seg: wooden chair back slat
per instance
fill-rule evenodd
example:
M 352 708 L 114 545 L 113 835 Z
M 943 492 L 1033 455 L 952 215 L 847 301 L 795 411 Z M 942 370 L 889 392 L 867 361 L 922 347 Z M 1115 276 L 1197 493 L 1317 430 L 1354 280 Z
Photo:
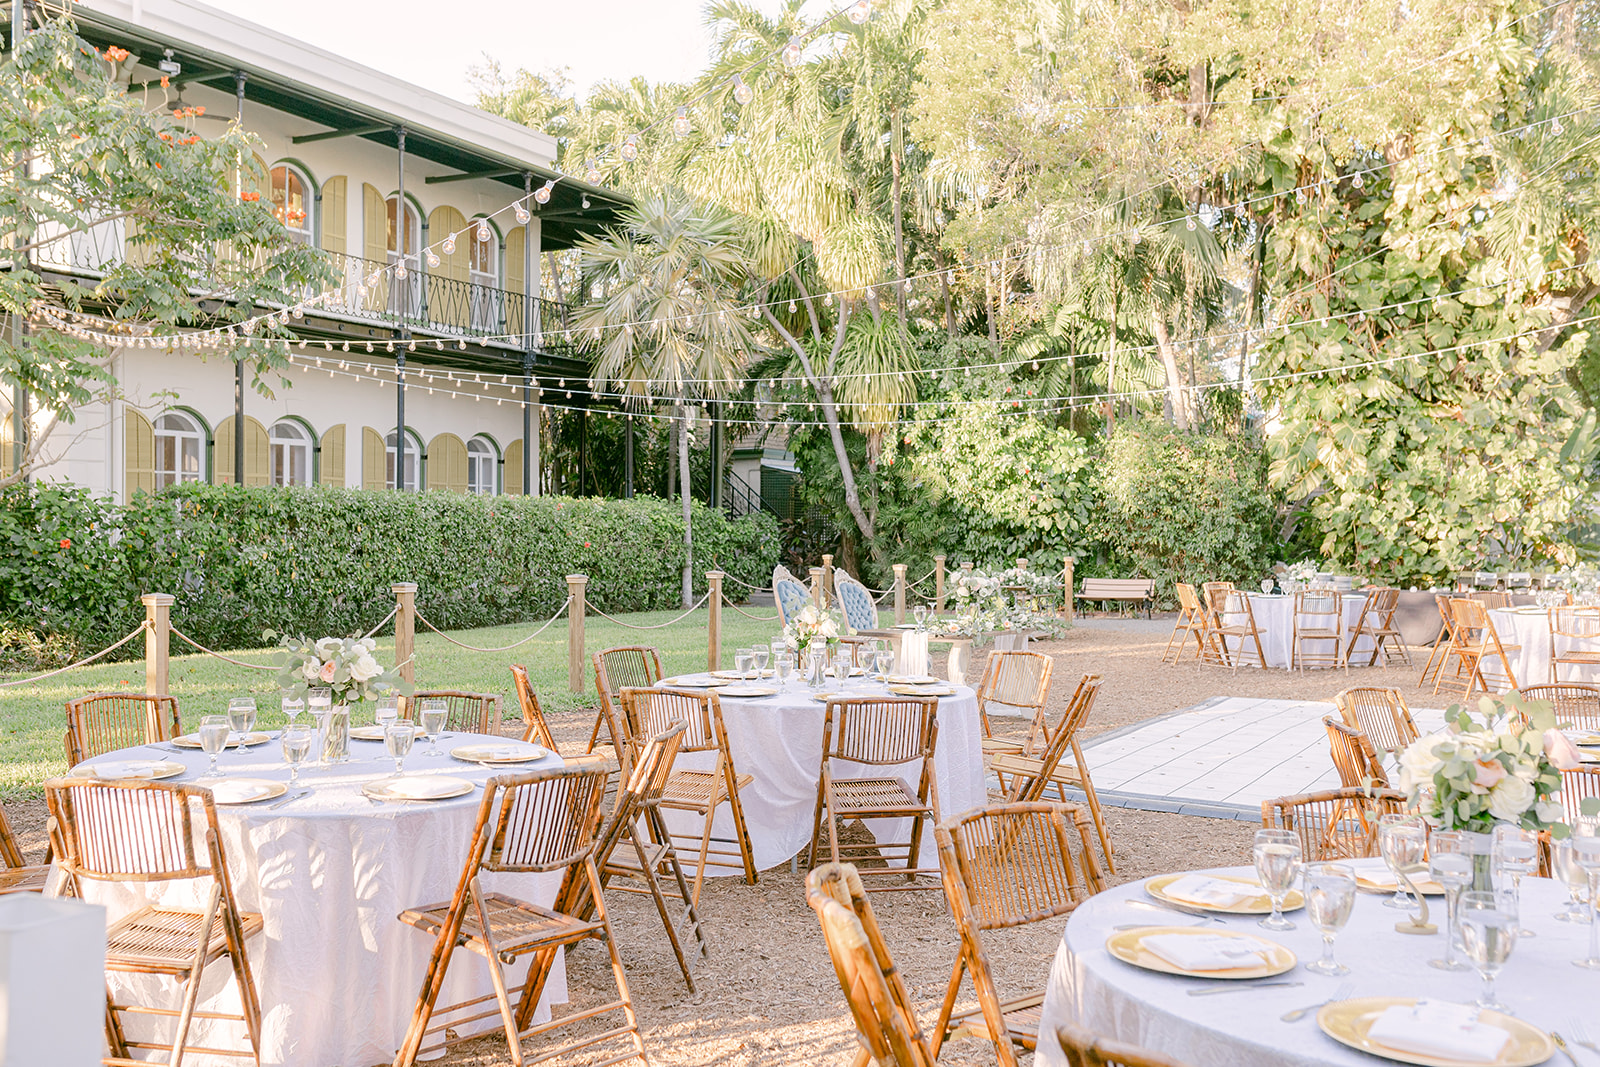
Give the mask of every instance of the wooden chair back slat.
M 1581 803 L 1586 798 L 1600 798 L 1600 766 L 1585 765 L 1577 768 L 1561 770 L 1560 799 L 1562 803 L 1567 823 L 1572 826 L 1577 825 L 1576 821 L 1581 815 Z
M 658 650 L 650 646 L 620 646 L 593 653 L 598 691 L 615 701 L 622 688 L 641 688 L 656 685 L 663 676 Z
M 1404 812 L 1406 803 L 1404 795 L 1393 791 L 1372 791 L 1359 787 L 1354 787 L 1262 801 L 1262 823 L 1265 828 L 1280 828 L 1297 832 L 1306 862 L 1369 857 L 1376 854 L 1380 815 Z
M 154 742 L 171 740 L 181 733 L 178 701 L 174 696 L 136 693 L 100 693 L 66 702 L 66 747 L 69 766 L 75 766 L 87 759 L 121 749 Z
M 559 751 L 552 733 L 543 713 L 541 704 L 525 667 L 521 665 L 511 665 L 510 669 L 524 724 L 523 740 L 540 744 L 552 751 Z
M 1104 1038 L 1078 1026 L 1067 1024 L 1057 1029 L 1057 1041 L 1065 1056 L 1068 1067 L 1186 1067 L 1182 1062 L 1145 1049 Z
M 1362 732 L 1377 750 L 1390 754 L 1403 748 L 1419 737 L 1420 733 L 1400 692 L 1396 689 L 1379 687 L 1351 687 L 1335 695 L 1334 703 L 1345 723 Z
M 488 827 L 478 865 L 486 871 L 545 872 L 567 868 L 591 855 L 609 772 L 590 763 L 571 766 L 496 777 L 488 783 L 479 817 L 480 834 Z
M 406 709 L 419 709 L 422 700 L 443 700 L 447 706 L 446 730 L 459 732 L 496 735 L 500 734 L 501 700 L 499 694 L 479 693 L 451 690 L 418 690 L 408 697 L 400 697 L 401 717 L 417 718 Z
M 833 698 L 827 701 L 824 730 L 825 745 L 824 759 L 836 758 L 873 766 L 896 765 L 930 757 L 938 707 L 938 697 L 901 697 L 887 698 L 866 697 L 862 698 Z
M 1519 691 L 1523 697 L 1532 700 L 1542 700 L 1551 702 L 1558 723 L 1575 729 L 1600 732 L 1600 686 L 1583 683 L 1568 682 L 1556 684 L 1547 684 L 1524 686 Z
M 1027 924 L 1067 913 L 1105 885 L 1091 850 L 1089 821 L 1076 805 L 1018 802 L 991 806 L 943 821 L 935 830 L 942 857 L 948 847 L 953 870 L 964 888 L 971 915 L 979 929 L 995 929 Z
M 47 802 L 57 826 L 56 835 L 65 852 L 60 858 L 73 877 L 98 881 L 159 881 L 205 877 L 212 874 L 207 862 L 203 861 L 195 838 L 192 805 L 199 804 L 205 813 L 206 829 L 213 837 L 216 832 L 215 812 L 208 789 L 146 781 L 126 782 L 59 779 L 46 783 Z
M 665 732 L 677 721 L 685 723 L 680 752 L 712 751 L 722 748 L 720 700 L 714 692 L 706 690 L 625 687 L 619 694 L 624 714 L 624 726 L 630 738 L 653 737 Z
M 1022 650 L 996 650 L 989 654 L 983 679 L 980 684 L 979 699 L 1013 707 L 1033 709 L 1042 708 L 1046 702 L 1053 665 L 1053 657 L 1040 653 Z
M 1012 801 L 1029 802 L 1041 799 L 1046 788 L 1051 785 L 1050 776 L 1070 752 L 1081 769 L 1081 762 L 1076 744 L 1076 736 L 1089 718 L 1103 683 L 1102 675 L 1086 674 L 1082 678 L 1057 723 L 1041 758 L 1041 772 L 1038 776 L 1029 778 L 1018 776 L 1013 783 L 1013 791 L 1017 794 L 1007 799 Z
M 1329 738 L 1331 758 L 1344 787 L 1375 786 L 1388 789 L 1390 783 L 1370 741 L 1363 731 L 1342 721 L 1328 717 L 1323 720 Z

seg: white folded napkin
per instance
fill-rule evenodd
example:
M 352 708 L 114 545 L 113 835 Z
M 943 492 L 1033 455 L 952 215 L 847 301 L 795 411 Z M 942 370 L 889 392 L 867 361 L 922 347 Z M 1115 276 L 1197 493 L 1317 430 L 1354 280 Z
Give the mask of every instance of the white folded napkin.
M 1471 1006 L 1438 1001 L 1420 1000 L 1413 1006 L 1393 1005 L 1384 1010 L 1373 1023 L 1368 1032 L 1368 1040 L 1395 1050 L 1476 1063 L 1490 1063 L 1496 1060 L 1511 1036 L 1505 1029 L 1477 1021 L 1478 1010 Z
M 391 795 L 416 799 L 427 799 L 439 797 L 458 788 L 458 782 L 454 779 L 440 776 L 422 775 L 416 775 L 399 778 L 389 781 L 385 788 Z
M 153 778 L 157 772 L 157 764 L 150 761 L 103 761 L 93 765 L 90 769 L 96 777 L 108 780 L 149 779 Z
M 1174 881 L 1161 890 L 1162 894 L 1172 899 L 1205 907 L 1227 908 L 1232 907 L 1261 894 L 1264 890 L 1234 882 L 1196 874 L 1188 874 Z
M 1253 937 L 1227 937 L 1215 935 L 1173 934 L 1150 934 L 1139 941 L 1142 947 L 1170 964 L 1188 971 L 1215 971 L 1245 968 L 1263 963 L 1270 948 L 1265 942 Z
M 214 802 L 223 804 L 244 803 L 266 796 L 272 791 L 272 786 L 266 782 L 234 779 L 215 782 L 211 787 Z

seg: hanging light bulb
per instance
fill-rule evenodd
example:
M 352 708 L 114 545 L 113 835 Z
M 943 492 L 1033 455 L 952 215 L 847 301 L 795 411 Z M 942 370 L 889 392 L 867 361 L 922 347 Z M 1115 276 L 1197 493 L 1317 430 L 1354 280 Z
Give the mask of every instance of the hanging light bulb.
M 754 91 L 738 74 L 733 77 L 733 97 L 740 106 L 748 105 L 753 99 Z
M 590 158 L 585 174 L 585 180 L 592 185 L 598 185 L 603 179 L 602 173 L 594 160 Z
M 637 159 L 639 151 L 637 134 L 629 134 L 618 152 L 625 161 L 632 162 Z
M 1192 232 L 1196 230 L 1197 226 L 1195 217 L 1192 215 L 1186 219 L 1186 226 L 1187 230 Z
M 1516 195 L 1519 186 L 1515 177 L 1509 174 L 1504 176 L 1494 189 L 1491 195 L 1498 202 L 1506 202 Z
M 862 25 L 869 19 L 871 12 L 870 0 L 859 0 L 849 8 L 847 15 L 850 21 L 857 25 Z
M 797 313 L 798 309 L 796 301 L 790 300 L 788 307 L 788 312 L 792 315 Z
M 798 36 L 791 36 L 781 53 L 783 61 L 788 67 L 795 67 L 801 63 L 803 56 L 803 46 Z
M 692 123 L 688 115 L 688 107 L 678 107 L 672 123 L 672 129 L 675 136 L 681 138 L 688 136 L 692 131 Z
M 491 232 L 487 218 L 480 218 L 477 225 L 476 234 L 477 241 L 481 243 L 485 243 L 489 241 L 491 237 Z
M 1552 135 L 1559 136 L 1564 132 L 1564 127 L 1559 117 L 1551 120 L 1551 131 Z
M 532 216 L 523 203 L 519 202 L 514 205 L 513 211 L 515 220 L 518 225 L 526 225 Z
M 555 179 L 550 179 L 539 189 L 534 192 L 534 199 L 542 205 L 549 202 L 555 183 Z
M 448 255 L 453 255 L 456 250 L 456 234 L 451 234 L 446 237 L 442 243 L 443 252 Z
M 404 260 L 402 259 L 396 263 L 395 275 L 396 279 L 403 280 L 407 277 L 408 273 Z
M 434 269 L 440 266 L 440 256 L 430 248 L 425 252 L 425 259 L 427 264 L 430 269 Z
M 1361 172 L 1357 172 L 1354 176 L 1352 182 L 1353 187 L 1358 190 L 1362 189 L 1364 186 L 1364 174 Z

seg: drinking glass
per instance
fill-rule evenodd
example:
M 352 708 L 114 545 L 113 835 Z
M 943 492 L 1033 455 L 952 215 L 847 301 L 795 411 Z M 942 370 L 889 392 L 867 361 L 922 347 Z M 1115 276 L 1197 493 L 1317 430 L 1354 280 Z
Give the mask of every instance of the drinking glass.
M 381 731 L 387 724 L 396 720 L 399 716 L 398 697 L 381 697 L 376 700 L 374 715 L 374 723 Z
M 395 760 L 396 769 L 392 778 L 402 775 L 404 761 L 414 745 L 415 732 L 411 720 L 397 719 L 386 724 L 384 728 L 384 740 L 387 754 Z
M 1298 835 L 1291 831 L 1279 829 L 1264 829 L 1256 831 L 1253 848 L 1253 857 L 1258 878 L 1269 894 L 1272 906 L 1271 916 L 1258 922 L 1262 928 L 1279 931 L 1296 929 L 1296 924 L 1282 916 L 1283 901 L 1299 876 L 1302 862 L 1302 848 Z
M 289 787 L 293 789 L 297 785 L 298 766 L 304 761 L 310 752 L 312 741 L 311 729 L 307 726 L 290 723 L 283 730 L 281 734 L 283 757 L 290 767 Z
M 926 627 L 926 622 L 928 611 L 925 605 L 918 604 L 913 607 L 913 615 L 915 620 L 917 633 L 923 632 Z
M 1379 835 L 1380 854 L 1395 877 L 1397 886 L 1394 896 L 1384 901 L 1384 906 L 1400 909 L 1410 909 L 1413 903 L 1400 877 L 1401 868 L 1413 868 L 1423 860 L 1426 844 L 1426 828 L 1420 817 L 1406 814 L 1385 814 L 1380 818 Z
M 1443 958 L 1428 960 L 1429 965 L 1437 969 L 1452 971 L 1469 970 L 1470 966 L 1456 957 L 1456 921 L 1457 901 L 1463 888 L 1470 883 L 1472 876 L 1472 862 L 1465 834 L 1459 831 L 1435 830 L 1429 838 L 1429 875 L 1446 889 L 1446 951 Z
M 1578 861 L 1576 848 L 1570 838 L 1553 842 L 1553 856 L 1554 874 L 1567 886 L 1567 899 L 1562 909 L 1554 917 L 1558 922 L 1589 922 L 1589 912 L 1587 901 L 1587 875 Z
M 313 723 L 320 723 L 332 705 L 332 688 L 321 687 L 308 689 L 306 706 L 312 717 Z
M 851 676 L 853 665 L 853 656 L 849 650 L 842 648 L 834 655 L 834 672 L 836 680 L 842 685 L 846 683 Z
M 771 641 L 770 646 L 770 662 L 775 665 L 778 659 L 791 652 L 786 641 L 781 637 Z
M 1500 874 L 1508 875 L 1511 882 L 1511 892 L 1520 916 L 1520 883 L 1525 875 L 1536 873 L 1538 862 L 1538 838 L 1535 832 L 1510 825 L 1499 825 L 1494 828 L 1492 846 L 1492 861 L 1498 883 Z M 1519 938 L 1528 938 L 1537 935 L 1524 927 L 1518 930 Z
M 735 667 L 742 681 L 748 681 L 748 676 L 753 660 L 750 648 L 739 648 L 735 654 Z
M 1462 893 L 1458 904 L 1463 944 L 1467 955 L 1477 969 L 1482 980 L 1482 991 L 1476 1002 L 1478 1008 L 1505 1012 L 1510 1010 L 1495 998 L 1494 980 L 1515 944 L 1519 924 L 1514 899 L 1509 892 L 1497 891 L 1467 891 Z
M 769 660 L 769 649 L 764 646 L 756 646 L 751 649 L 755 677 L 758 682 L 765 671 Z
M 280 701 L 280 709 L 286 717 L 288 726 L 295 726 L 296 718 L 305 708 L 305 699 L 294 696 L 292 690 L 283 690 Z
M 224 776 L 218 765 L 218 756 L 226 747 L 231 728 L 230 716 L 204 716 L 200 723 L 198 734 L 201 748 L 210 758 L 209 769 L 203 777 L 220 777 Z
M 1593 970 L 1600 970 L 1600 818 L 1583 816 L 1574 821 L 1570 840 L 1577 864 L 1586 876 L 1590 913 L 1590 932 L 1588 954 L 1584 959 L 1573 962 L 1577 966 Z
M 786 651 L 777 655 L 774 661 L 774 670 L 775 678 L 780 688 L 785 687 L 794 667 L 794 657 Z
M 446 702 L 441 700 L 426 700 L 421 702 L 419 713 L 420 726 L 430 742 L 425 754 L 431 756 L 444 756 L 437 743 L 447 721 L 448 711 Z
M 229 699 L 228 710 L 228 717 L 231 729 L 239 736 L 241 742 L 253 729 L 257 713 L 256 702 L 253 697 L 238 697 Z
M 879 649 L 874 654 L 875 666 L 880 679 L 886 680 L 893 665 L 894 655 L 893 651 L 889 649 Z
M 1304 888 L 1307 916 L 1312 924 L 1322 934 L 1323 950 L 1320 959 L 1306 964 L 1308 970 L 1322 975 L 1337 976 L 1349 973 L 1349 968 L 1336 962 L 1333 951 L 1334 937 L 1347 923 L 1353 909 L 1357 885 L 1352 868 L 1343 864 L 1323 863 L 1307 867 L 1304 876 Z
M 809 671 L 808 680 L 814 688 L 821 688 L 825 683 L 825 670 L 827 659 L 825 650 L 816 649 L 809 652 Z

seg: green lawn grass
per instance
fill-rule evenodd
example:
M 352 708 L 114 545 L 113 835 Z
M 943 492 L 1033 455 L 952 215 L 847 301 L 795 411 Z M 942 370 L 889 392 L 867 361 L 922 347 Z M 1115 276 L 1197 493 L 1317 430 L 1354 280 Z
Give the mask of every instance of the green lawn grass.
M 65 701 L 79 696 L 106 691 L 143 691 L 143 660 L 83 666 L 33 684 L 0 690 L 0 797 L 35 793 L 45 779 L 66 770 L 63 742 Z M 528 643 L 506 652 L 482 653 L 458 648 L 431 631 L 421 630 L 416 637 L 416 684 L 420 688 L 502 693 L 506 719 L 518 717 L 508 666 L 523 663 L 547 713 L 596 706 L 591 670 L 586 660 L 584 693 L 570 693 L 567 684 L 567 621 L 564 617 Z M 184 725 L 189 729 L 203 714 L 224 713 L 228 697 L 254 693 L 263 710 L 260 721 L 271 727 L 280 722 L 274 673 L 254 671 L 201 654 L 171 656 L 169 692 L 178 697 Z M 617 645 L 651 644 L 660 650 L 664 669 L 670 674 L 706 669 L 708 609 L 702 609 L 665 628 L 646 631 L 629 629 L 590 614 L 585 621 L 586 653 Z M 768 641 L 779 632 L 777 621 L 756 621 L 725 607 L 722 616 L 722 666 L 731 668 L 733 648 Z M 487 648 L 505 646 L 532 633 L 538 622 L 454 632 L 450 636 L 466 644 Z M 667 622 L 676 611 L 621 614 L 620 620 L 640 626 Z M 227 653 L 244 662 L 265 664 L 272 661 L 271 650 L 255 649 Z M 377 656 L 384 664 L 393 663 L 393 636 L 379 637 Z M 768 607 L 748 609 L 755 615 L 774 615 Z M 174 650 L 184 646 L 174 637 Z

